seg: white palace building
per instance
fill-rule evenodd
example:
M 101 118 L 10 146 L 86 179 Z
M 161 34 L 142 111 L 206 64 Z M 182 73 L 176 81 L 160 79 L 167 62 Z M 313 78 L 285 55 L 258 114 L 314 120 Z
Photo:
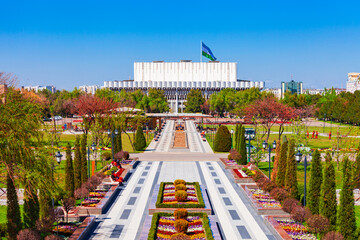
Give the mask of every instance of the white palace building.
M 187 94 L 192 89 L 200 89 L 207 100 L 212 93 L 221 91 L 226 88 L 232 88 L 238 91 L 256 87 L 262 90 L 265 86 L 264 82 L 253 82 L 246 80 L 241 80 L 237 79 L 237 63 L 233 62 L 193 62 L 190 60 L 183 60 L 179 62 L 166 62 L 162 61 L 144 62 L 134 62 L 134 80 L 112 81 L 104 81 L 104 88 L 108 88 L 115 91 L 120 91 L 124 89 L 127 91 L 134 91 L 138 89 L 142 90 L 146 95 L 149 88 L 163 89 L 173 112 L 177 113 L 179 111 L 183 112 Z

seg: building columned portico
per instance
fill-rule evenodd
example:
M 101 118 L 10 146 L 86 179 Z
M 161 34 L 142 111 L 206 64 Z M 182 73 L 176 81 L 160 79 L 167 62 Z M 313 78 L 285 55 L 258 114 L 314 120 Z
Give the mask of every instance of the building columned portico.
M 164 90 L 165 95 L 173 112 L 183 111 L 187 95 L 191 89 L 198 89 L 202 91 L 203 96 L 207 99 L 214 93 L 218 92 L 226 88 L 231 88 L 237 91 L 248 89 L 254 87 L 261 89 L 265 87 L 264 82 L 253 82 L 245 80 L 240 80 L 236 79 L 236 63 L 222 63 L 218 62 L 200 63 L 194 63 L 190 61 L 185 61 L 168 63 L 156 61 L 149 63 L 134 63 L 134 80 L 114 81 L 104 81 L 104 88 L 108 88 L 115 91 L 120 91 L 123 89 L 126 91 L 134 91 L 140 89 L 147 95 L 150 88 L 154 88 Z

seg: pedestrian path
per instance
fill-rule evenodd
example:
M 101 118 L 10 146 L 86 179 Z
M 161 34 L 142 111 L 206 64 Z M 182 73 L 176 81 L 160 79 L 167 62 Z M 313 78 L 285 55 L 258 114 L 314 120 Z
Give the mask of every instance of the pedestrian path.
M 139 229 L 141 229 L 140 225 L 144 216 L 147 215 L 146 210 L 146 204 L 150 196 L 150 192 L 153 188 L 153 183 L 159 167 L 160 162 L 142 162 L 137 168 L 134 174 L 130 179 L 129 183 L 125 187 L 123 191 L 121 191 L 120 195 L 107 214 L 99 216 L 96 220 L 98 227 L 93 232 L 89 239 L 135 239 Z
M 174 127 L 175 121 L 173 120 L 168 120 L 166 123 L 165 127 L 162 132 L 161 135 L 161 136 L 156 147 L 155 153 L 156 152 L 168 152 L 171 146 L 173 136 L 174 132 Z

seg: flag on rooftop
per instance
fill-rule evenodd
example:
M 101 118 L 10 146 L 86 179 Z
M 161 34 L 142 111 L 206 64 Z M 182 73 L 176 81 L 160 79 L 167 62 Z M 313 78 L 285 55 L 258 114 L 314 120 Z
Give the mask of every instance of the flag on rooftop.
M 208 57 L 211 61 L 215 61 L 216 59 L 216 58 L 213 54 L 209 47 L 207 47 L 203 42 L 202 45 L 202 55 L 206 57 L 207 59 Z

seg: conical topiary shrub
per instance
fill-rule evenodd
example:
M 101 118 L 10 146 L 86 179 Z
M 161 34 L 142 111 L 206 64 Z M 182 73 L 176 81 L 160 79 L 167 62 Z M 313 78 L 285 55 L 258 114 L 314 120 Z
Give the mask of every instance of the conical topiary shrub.
M 141 151 L 145 149 L 146 145 L 146 140 L 141 126 L 138 126 L 135 137 L 135 141 L 134 146 L 136 151 Z
M 214 147 L 215 151 L 220 152 L 229 152 L 231 148 L 231 135 L 227 127 L 225 126 L 220 126 L 217 131 L 215 137 L 215 143 Z

